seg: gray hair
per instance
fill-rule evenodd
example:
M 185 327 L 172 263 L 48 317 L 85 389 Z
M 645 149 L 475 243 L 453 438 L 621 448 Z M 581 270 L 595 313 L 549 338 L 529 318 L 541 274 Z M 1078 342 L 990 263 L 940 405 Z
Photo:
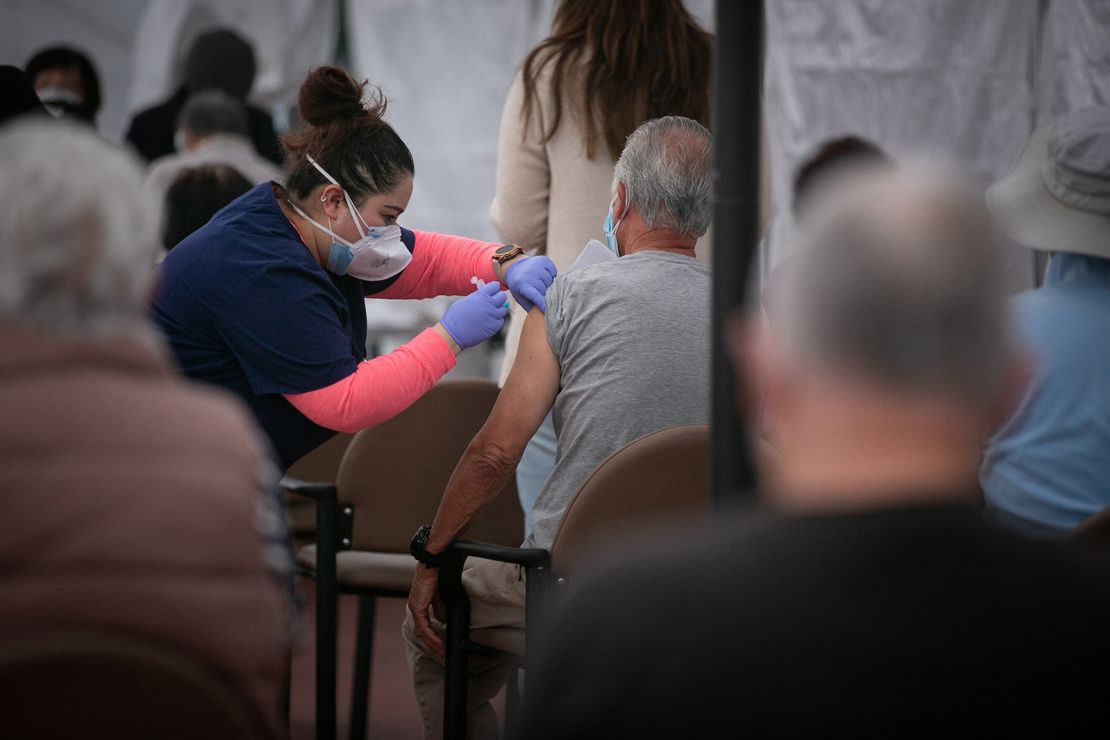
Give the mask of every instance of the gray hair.
M 198 138 L 204 138 L 216 134 L 233 134 L 246 137 L 249 133 L 249 125 L 247 113 L 244 105 L 220 90 L 206 90 L 192 95 L 185 104 L 180 115 L 178 127 L 189 131 Z
M 629 136 L 614 172 L 614 191 L 618 182 L 625 184 L 628 207 L 636 209 L 646 226 L 667 228 L 677 233 L 696 237 L 705 234 L 710 222 L 711 134 L 704 126 L 690 119 L 677 116 L 669 116 L 646 121 Z
M 934 394 L 978 405 L 995 400 L 1013 350 L 1006 311 L 1002 258 L 980 190 L 937 170 L 913 169 L 895 172 L 869 172 L 838 180 L 835 191 L 818 193 L 810 218 L 802 224 L 794 254 L 784 266 L 783 280 L 771 294 L 770 318 L 791 362 L 870 379 L 902 391 Z
M 157 245 L 158 204 L 144 191 L 141 171 L 133 158 L 95 135 L 86 127 L 60 121 L 19 121 L 0 130 L 0 204 L 0 322 L 50 331 L 83 334 L 122 334 L 150 338 L 143 318 Z

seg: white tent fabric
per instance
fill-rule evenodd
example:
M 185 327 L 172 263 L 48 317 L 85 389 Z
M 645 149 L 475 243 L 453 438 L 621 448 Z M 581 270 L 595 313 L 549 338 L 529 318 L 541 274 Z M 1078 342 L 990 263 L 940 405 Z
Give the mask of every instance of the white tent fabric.
M 1089 105 L 1110 106 L 1110 3 L 1105 0 L 1056 0 L 1048 3 L 1041 40 L 1041 57 L 1037 80 L 1037 125 L 1062 113 Z
M 1110 104 L 1110 5 L 1103 0 L 1060 1 L 932 0 L 921 2 L 874 2 L 866 0 L 778 0 L 766 3 L 766 44 L 765 97 L 775 210 L 772 227 L 760 256 L 764 273 L 784 256 L 789 242 L 791 181 L 798 165 L 824 140 L 852 132 L 873 140 L 897 158 L 918 157 L 952 162 L 970 170 L 985 185 L 1008 171 L 1037 123 L 1086 104 Z M 1010 253 L 1009 282 L 1015 291 L 1034 285 L 1036 265 L 1032 253 L 1016 248 Z
M 970 169 L 984 184 L 1004 172 L 1031 132 L 1034 101 L 1030 84 L 1031 41 L 1038 26 L 1038 3 L 1034 0 L 1018 0 L 1001 5 L 993 0 L 932 0 L 916 3 L 849 0 L 833 3 L 810 0 L 779 0 L 767 3 L 766 101 L 775 213 L 763 267 L 773 266 L 783 257 L 789 241 L 791 189 L 794 171 L 823 140 L 851 133 L 873 140 L 896 158 L 923 157 L 952 161 Z M 1016 250 L 1011 267 L 1014 288 L 1029 284 L 1032 259 Z

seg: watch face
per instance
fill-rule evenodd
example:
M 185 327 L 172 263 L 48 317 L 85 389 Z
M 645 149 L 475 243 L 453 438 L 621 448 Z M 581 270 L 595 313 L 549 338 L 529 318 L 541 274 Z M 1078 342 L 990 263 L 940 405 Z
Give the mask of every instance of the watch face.
M 500 263 L 520 254 L 523 254 L 523 249 L 516 245 L 506 245 L 497 249 L 493 254 L 493 258 Z

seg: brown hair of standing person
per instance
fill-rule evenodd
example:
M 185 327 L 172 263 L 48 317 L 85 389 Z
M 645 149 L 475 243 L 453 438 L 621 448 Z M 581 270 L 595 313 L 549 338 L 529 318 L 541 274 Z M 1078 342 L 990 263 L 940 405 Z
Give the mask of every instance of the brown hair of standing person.
M 523 107 L 525 122 L 538 113 L 538 80 L 541 70 L 550 63 L 555 105 L 550 129 L 544 132 L 544 143 L 552 139 L 563 115 L 563 105 L 568 102 L 578 106 L 587 134 L 587 156 L 593 158 L 600 138 L 616 160 L 628 136 L 645 120 L 670 115 L 686 116 L 709 127 L 709 90 L 711 59 L 711 35 L 700 28 L 679 0 L 561 0 L 555 13 L 552 34 L 530 53 L 522 66 L 525 95 Z M 581 64 L 581 87 L 566 84 L 579 73 Z M 576 89 L 577 99 L 566 93 Z

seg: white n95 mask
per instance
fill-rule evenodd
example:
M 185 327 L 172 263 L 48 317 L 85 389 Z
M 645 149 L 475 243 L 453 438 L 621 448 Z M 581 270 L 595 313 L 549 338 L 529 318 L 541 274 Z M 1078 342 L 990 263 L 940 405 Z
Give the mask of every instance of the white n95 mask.
M 357 278 L 370 281 L 382 280 L 396 275 L 408 265 L 413 257 L 402 241 L 400 225 L 368 227 L 345 189 L 310 156 L 306 155 L 309 162 L 329 181 L 341 189 L 351 216 L 360 235 L 360 239 L 353 243 L 348 241 L 310 217 L 290 200 L 289 205 L 300 215 L 333 239 L 325 267 L 336 275 L 350 275 Z

